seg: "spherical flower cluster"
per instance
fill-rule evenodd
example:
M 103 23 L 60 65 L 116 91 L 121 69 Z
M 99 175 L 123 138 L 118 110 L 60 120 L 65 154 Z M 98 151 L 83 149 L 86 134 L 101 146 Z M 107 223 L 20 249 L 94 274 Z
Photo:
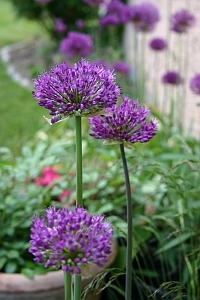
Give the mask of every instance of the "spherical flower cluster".
M 93 43 L 92 39 L 90 35 L 78 32 L 69 32 L 68 36 L 61 41 L 59 49 L 61 53 L 62 53 L 68 57 L 70 58 L 77 57 L 81 58 L 82 57 L 86 57 L 90 55 L 93 51 Z
M 200 95 L 200 73 L 197 74 L 193 77 L 191 78 L 190 83 L 190 88 L 194 94 L 199 95 Z
M 104 220 L 104 215 L 90 215 L 84 208 L 76 207 L 73 211 L 66 208 L 57 210 L 53 207 L 50 207 L 46 212 L 45 216 L 33 218 L 31 230 L 31 238 L 30 242 L 31 246 L 29 252 L 33 254 L 35 262 L 44 263 L 46 268 L 52 266 L 57 269 L 62 268 L 65 272 L 70 273 L 82 274 L 82 269 L 87 268 L 90 263 L 93 263 L 101 267 L 107 260 L 108 254 L 111 254 L 111 245 L 112 231 L 111 224 Z
M 76 27 L 80 30 L 84 29 L 85 27 L 85 21 L 81 19 L 78 19 L 75 23 Z
M 85 4 L 93 6 L 99 6 L 99 5 L 104 3 L 106 1 L 104 0 L 82 0 Z
M 50 72 L 45 72 L 36 79 L 34 81 L 35 89 L 33 93 L 34 97 L 38 100 L 38 104 L 48 109 L 52 118 L 49 120 L 50 124 L 60 121 L 66 118 L 76 116 L 87 117 L 103 113 L 104 109 L 111 106 L 116 103 L 121 91 L 115 80 L 115 74 L 110 70 L 100 65 L 95 65 L 83 59 L 72 67 L 71 68 L 68 64 L 64 62 L 51 69 Z
M 176 32 L 179 33 L 186 33 L 190 26 L 191 27 L 195 25 L 195 20 L 196 22 L 195 16 L 188 11 L 189 10 L 183 9 L 182 9 L 171 16 L 170 20 L 171 24 L 171 30 Z
M 169 71 L 165 73 L 162 77 L 162 81 L 164 84 L 177 85 L 182 84 L 183 82 L 183 80 L 179 73 L 175 71 Z
M 106 10 L 107 12 L 105 16 L 100 19 L 100 24 L 103 26 L 115 25 L 127 23 L 129 20 L 129 14 L 128 5 L 125 4 L 119 0 L 111 0 L 107 5 Z
M 146 119 L 150 111 L 146 108 L 140 105 L 138 101 L 127 98 L 129 97 L 124 97 L 120 105 L 119 106 L 115 105 L 108 109 L 108 116 L 96 116 L 89 119 L 90 128 L 93 132 L 89 134 L 97 139 L 104 139 L 106 144 L 123 144 L 129 147 L 133 143 L 140 142 L 142 143 L 147 142 L 156 134 L 157 128 L 157 122 L 153 119 L 147 124 Z
M 149 44 L 149 45 L 152 50 L 159 51 L 164 50 L 167 46 L 167 42 L 162 38 L 155 38 L 151 40 Z
M 160 17 L 158 9 L 153 3 L 149 2 L 143 2 L 143 3 L 132 5 L 134 6 L 130 6 L 130 12 L 129 10 L 130 18 L 130 19 L 133 23 L 138 31 L 150 32 L 151 31 L 155 28 L 156 23 L 159 21 Z
M 67 27 L 66 25 L 61 18 L 57 18 L 55 19 L 54 20 L 54 26 L 57 32 L 62 33 L 66 31 Z
M 115 71 L 123 76 L 127 77 L 129 75 L 130 71 L 130 67 L 126 62 L 120 61 L 116 61 L 113 65 L 113 67 Z

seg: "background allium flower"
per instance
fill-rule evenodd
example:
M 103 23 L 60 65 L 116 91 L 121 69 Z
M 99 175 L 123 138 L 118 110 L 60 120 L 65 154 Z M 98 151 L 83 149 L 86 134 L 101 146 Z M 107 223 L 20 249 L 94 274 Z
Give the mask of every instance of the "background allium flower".
M 62 33 L 66 31 L 67 27 L 65 23 L 64 23 L 62 19 L 58 18 L 54 19 L 54 26 L 57 32 L 58 32 Z
M 149 44 L 149 45 L 152 50 L 159 51 L 164 50 L 167 46 L 167 42 L 162 38 L 155 38 L 151 40 Z
M 80 19 L 78 19 L 75 24 L 76 24 L 76 27 L 81 30 L 85 28 L 85 21 Z
M 78 32 L 70 32 L 66 38 L 65 38 L 61 41 L 59 49 L 61 53 L 62 53 L 68 57 L 72 58 L 73 57 L 86 57 L 90 55 L 93 51 L 93 43 L 92 39 L 90 35 Z
M 79 116 L 86 117 L 97 114 L 102 113 L 104 109 L 115 104 L 121 92 L 119 87 L 115 81 L 115 74 L 110 70 L 100 65 L 95 65 L 85 60 L 82 60 L 70 68 L 67 63 L 64 62 L 56 66 L 49 72 L 44 73 L 34 80 L 35 90 L 33 93 L 34 97 L 38 100 L 38 104 L 50 110 L 50 115 L 53 116 L 50 122 L 52 124 L 65 118 L 75 116 Z
M 38 177 L 35 177 L 34 180 L 36 185 L 39 186 L 47 186 L 49 185 L 54 181 L 58 179 L 60 179 L 61 175 L 57 173 L 54 169 L 55 168 L 49 167 L 45 167 L 47 168 L 44 168 L 42 172 L 42 176 Z
M 117 16 L 113 14 L 108 14 L 110 15 L 107 15 L 101 18 L 100 21 L 100 25 L 103 26 L 115 26 L 119 24 L 120 24 L 120 20 L 119 20 L 118 16 Z
M 190 88 L 194 94 L 199 95 L 200 95 L 200 73 L 197 74 L 193 77 L 191 78 L 190 83 Z
M 165 84 L 178 85 L 184 82 L 183 81 L 183 80 L 179 73 L 175 71 L 169 71 L 165 73 L 162 77 L 162 82 Z
M 99 6 L 99 5 L 104 3 L 106 1 L 104 0 L 82 0 L 85 4 L 95 6 Z
M 118 73 L 126 77 L 129 75 L 130 71 L 130 67 L 126 62 L 120 61 L 116 61 L 113 65 L 113 67 L 117 73 Z
M 111 253 L 111 245 L 112 231 L 111 224 L 105 221 L 103 215 L 96 215 L 98 216 L 91 215 L 83 208 L 77 207 L 72 211 L 65 208 L 57 210 L 53 207 L 46 210 L 46 215 L 40 218 L 36 216 L 33 220 L 31 230 L 31 238 L 30 242 L 31 246 L 29 252 L 35 256 L 34 261 L 41 263 L 45 262 L 45 268 L 52 266 L 56 268 L 62 268 L 65 272 L 81 274 L 82 268 L 87 267 L 89 263 L 93 263 L 101 267 L 107 260 L 107 256 Z
M 130 19 L 134 24 L 137 30 L 139 31 L 143 31 L 147 32 L 152 31 L 155 27 L 156 23 L 159 21 L 160 17 L 158 9 L 153 3 L 149 2 L 145 2 L 131 6 L 130 7 L 129 16 L 130 14 Z
M 107 16 L 113 16 L 117 17 L 118 21 L 118 24 L 123 23 L 127 23 L 129 20 L 129 6 L 125 4 L 119 0 L 111 0 L 107 5 L 106 9 L 107 11 Z
M 195 16 L 188 11 L 189 10 L 183 9 L 173 14 L 170 19 L 171 26 L 171 30 L 172 30 L 178 33 L 186 33 L 190 26 L 191 27 L 195 25 L 195 20 L 196 22 Z
M 125 96 L 119 106 L 115 105 L 108 109 L 108 116 L 96 116 L 89 119 L 90 128 L 93 132 L 89 134 L 97 139 L 104 139 L 107 144 L 120 143 L 118 144 L 124 143 L 126 146 L 126 143 L 147 142 L 156 134 L 157 128 L 157 123 L 155 120 L 151 120 L 149 124 L 145 121 L 150 111 L 146 108 L 141 106 L 137 100 L 134 101 Z

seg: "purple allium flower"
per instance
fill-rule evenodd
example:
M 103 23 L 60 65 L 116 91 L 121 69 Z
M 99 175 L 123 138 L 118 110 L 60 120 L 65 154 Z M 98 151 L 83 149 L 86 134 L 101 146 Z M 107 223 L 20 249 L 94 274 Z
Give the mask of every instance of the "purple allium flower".
M 107 260 L 108 254 L 111 254 L 111 248 L 112 228 L 110 223 L 105 220 L 103 215 L 91 215 L 83 208 L 77 207 L 73 210 L 71 210 L 64 208 L 56 210 L 53 206 L 46 210 L 45 216 L 33 218 L 31 230 L 30 241 L 31 246 L 29 252 L 35 256 L 34 260 L 35 262 L 44 263 L 46 268 L 52 266 L 57 269 L 62 268 L 65 272 L 70 273 L 82 274 L 82 270 L 88 267 L 91 262 L 101 267 Z
M 78 19 L 75 24 L 76 24 L 76 27 L 81 30 L 85 28 L 85 21 L 81 19 Z
M 175 71 L 169 71 L 165 73 L 162 77 L 162 81 L 164 84 L 177 85 L 182 84 L 183 82 L 183 80 L 179 73 Z
M 148 32 L 153 30 L 154 29 L 157 22 L 159 21 L 160 17 L 158 9 L 153 3 L 149 2 L 145 2 L 131 6 L 130 7 L 130 12 L 129 10 L 130 18 L 130 19 L 134 24 L 137 30 L 140 31 Z
M 99 6 L 99 5 L 104 3 L 106 1 L 104 0 L 82 0 L 85 4 L 93 6 Z
M 195 25 L 195 20 L 196 22 L 195 16 L 188 11 L 189 10 L 183 9 L 173 14 L 170 19 L 171 25 L 171 30 L 172 30 L 178 33 L 186 33 L 190 26 L 191 27 Z
M 70 32 L 67 37 L 62 40 L 60 44 L 60 52 L 61 52 L 65 55 L 70 58 L 75 57 L 84 57 L 88 56 L 92 53 L 93 49 L 93 44 L 92 39 L 90 35 L 78 32 Z
M 152 120 L 147 124 L 146 119 L 150 111 L 145 107 L 141 106 L 137 100 L 132 100 L 127 97 L 123 97 L 121 104 L 119 106 L 115 105 L 108 109 L 108 116 L 96 116 L 89 119 L 90 128 L 93 132 L 89 134 L 97 139 L 104 139 L 106 144 L 122 144 L 127 145 L 138 142 L 142 143 L 147 142 L 156 134 L 157 128 L 157 121 Z
M 98 114 L 103 113 L 104 109 L 109 107 L 116 103 L 121 91 L 115 80 L 115 74 L 110 70 L 100 65 L 95 65 L 83 59 L 72 67 L 71 67 L 65 62 L 61 63 L 50 70 L 50 72 L 45 72 L 36 79 L 34 81 L 35 89 L 33 93 L 34 97 L 38 100 L 38 104 L 50 110 L 50 113 L 53 117 L 49 120 L 50 124 L 60 121 L 66 118 L 76 116 L 87 117 Z
M 54 20 L 54 24 L 56 31 L 62 33 L 66 31 L 67 27 L 66 25 L 61 18 L 57 18 L 55 19 Z
M 149 44 L 149 45 L 152 50 L 159 51 L 164 50 L 167 46 L 167 42 L 162 38 L 155 38 L 151 40 Z
M 199 95 L 200 95 L 200 73 L 197 74 L 193 77 L 191 78 L 190 83 L 190 88 L 194 94 Z
M 130 67 L 126 62 L 120 61 L 116 61 L 113 65 L 113 67 L 117 73 L 118 73 L 126 77 L 129 75 L 130 71 Z
M 129 7 L 125 4 L 119 0 L 112 0 L 107 4 L 106 11 L 107 9 L 107 13 L 106 16 L 105 16 L 100 19 L 100 23 L 102 26 L 117 25 L 123 23 L 127 23 L 129 20 Z

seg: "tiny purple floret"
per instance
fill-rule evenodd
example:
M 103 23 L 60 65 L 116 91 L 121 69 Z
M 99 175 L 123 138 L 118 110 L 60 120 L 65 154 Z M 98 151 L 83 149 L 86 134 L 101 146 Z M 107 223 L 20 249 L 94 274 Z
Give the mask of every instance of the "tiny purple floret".
M 71 210 L 64 208 L 56 210 L 53 206 L 46 210 L 45 216 L 33 218 L 31 229 L 31 236 L 29 252 L 33 254 L 35 262 L 44 263 L 46 268 L 52 266 L 57 269 L 61 268 L 66 272 L 80 274 L 82 273 L 82 268 L 87 267 L 88 264 L 93 263 L 100 267 L 106 262 L 111 251 L 111 242 L 113 231 L 110 223 L 106 221 L 103 215 L 91 215 L 83 208 L 77 207 L 73 210 Z
M 115 105 L 107 110 L 109 115 L 101 116 L 96 116 L 89 119 L 90 129 L 93 131 L 89 134 L 97 139 L 104 139 L 106 144 L 120 144 L 129 145 L 138 142 L 144 143 L 149 141 L 156 133 L 157 129 L 157 121 L 153 119 L 149 123 L 145 120 L 150 112 L 146 107 L 141 106 L 137 100 L 133 100 L 127 97 L 123 97 L 121 104 L 119 106 Z

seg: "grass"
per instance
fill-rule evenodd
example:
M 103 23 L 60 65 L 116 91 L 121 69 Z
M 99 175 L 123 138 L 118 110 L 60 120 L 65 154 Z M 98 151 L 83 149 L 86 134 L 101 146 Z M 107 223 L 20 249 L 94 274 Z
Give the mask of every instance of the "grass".
M 0 60 L 0 95 L 1 99 L 0 106 L 0 129 L 1 127 L 0 136 L 0 147 L 5 146 L 10 148 L 17 154 L 18 154 L 22 145 L 27 141 L 33 137 L 35 133 L 45 121 L 42 116 L 46 113 L 42 108 L 38 106 L 36 101 L 33 97 L 31 91 L 12 81 L 10 77 L 6 73 L 6 66 Z M 0 20 L 0 47 L 18 42 L 32 39 L 37 36 L 41 35 L 42 30 L 39 26 L 39 24 L 22 19 L 17 19 L 10 3 L 6 0 L 0 0 L 0 11 L 2 12 Z

